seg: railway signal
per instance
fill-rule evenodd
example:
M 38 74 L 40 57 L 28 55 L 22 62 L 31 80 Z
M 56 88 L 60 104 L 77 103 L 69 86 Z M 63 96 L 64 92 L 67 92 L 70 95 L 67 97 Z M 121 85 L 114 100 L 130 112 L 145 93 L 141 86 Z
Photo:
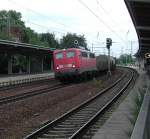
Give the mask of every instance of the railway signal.
M 106 46 L 108 50 L 108 76 L 111 76 L 110 65 L 110 47 L 112 44 L 112 39 L 110 38 L 106 38 Z
M 110 38 L 106 38 L 106 45 L 107 49 L 110 49 L 110 46 L 112 46 L 112 39 Z

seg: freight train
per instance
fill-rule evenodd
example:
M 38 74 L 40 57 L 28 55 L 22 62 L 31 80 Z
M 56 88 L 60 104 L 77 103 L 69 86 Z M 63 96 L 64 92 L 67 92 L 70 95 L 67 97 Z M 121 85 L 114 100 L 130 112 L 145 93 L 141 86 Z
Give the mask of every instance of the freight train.
M 87 50 L 76 48 L 67 48 L 69 49 L 59 50 L 55 50 L 53 53 L 54 66 L 55 78 L 60 80 L 61 81 L 67 80 L 72 78 L 73 79 L 77 78 L 79 79 L 83 77 L 89 77 L 89 78 L 94 76 L 99 72 L 108 70 L 108 57 L 105 55 L 100 55 L 96 57 L 95 56 L 94 54 Z M 111 70 L 115 69 L 116 65 L 116 62 L 114 58 L 112 57 L 110 57 L 110 68 Z

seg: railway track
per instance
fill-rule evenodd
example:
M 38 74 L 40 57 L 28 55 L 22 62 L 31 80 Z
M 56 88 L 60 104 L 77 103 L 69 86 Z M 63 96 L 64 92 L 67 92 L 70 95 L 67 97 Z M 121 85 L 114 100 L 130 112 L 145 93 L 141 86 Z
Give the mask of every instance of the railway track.
M 137 72 L 134 72 L 134 76 L 132 81 L 125 92 L 121 95 L 120 95 L 118 99 L 116 99 L 116 101 L 112 103 L 110 107 L 103 111 L 103 113 L 99 115 L 94 119 L 96 120 L 94 120 L 80 132 L 80 137 L 78 138 L 83 139 L 92 139 L 96 133 L 101 129 L 99 128 L 102 128 L 106 121 L 110 118 L 114 111 L 115 112 L 119 106 L 125 99 L 133 87 L 138 76 Z
M 119 96 L 124 92 L 132 80 L 133 78 L 133 71 L 129 70 L 128 73 L 115 82 L 114 84 L 103 90 L 97 95 L 88 100 L 75 108 L 66 113 L 57 119 L 51 122 L 47 122 L 47 124 L 41 128 L 24 138 L 25 139 L 64 139 L 68 138 L 70 139 L 79 138 L 82 131 L 83 130 L 101 113 Z
M 55 81 L 55 79 L 50 79 L 52 80 L 46 79 L 44 80 L 35 81 L 31 82 L 27 82 L 20 84 L 10 85 L 8 86 L 0 87 L 0 91 L 3 91 L 7 90 L 14 89 L 22 87 L 27 87 L 33 85 L 39 84 L 48 83 L 51 81 Z
M 0 98 L 0 105 L 6 104 L 9 103 L 14 102 L 25 99 L 31 97 L 41 94 L 47 93 L 54 90 L 60 89 L 68 85 L 63 85 L 59 83 L 60 84 L 58 84 L 48 87 L 37 90 L 30 91 L 23 93 L 7 97 L 4 97 Z

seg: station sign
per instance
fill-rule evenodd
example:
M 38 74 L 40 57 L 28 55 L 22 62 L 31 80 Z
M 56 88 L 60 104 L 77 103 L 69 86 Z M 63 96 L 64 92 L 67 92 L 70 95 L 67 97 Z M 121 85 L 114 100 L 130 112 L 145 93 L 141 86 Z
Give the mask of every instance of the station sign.
M 150 53 L 145 53 L 145 57 L 146 59 L 150 58 Z

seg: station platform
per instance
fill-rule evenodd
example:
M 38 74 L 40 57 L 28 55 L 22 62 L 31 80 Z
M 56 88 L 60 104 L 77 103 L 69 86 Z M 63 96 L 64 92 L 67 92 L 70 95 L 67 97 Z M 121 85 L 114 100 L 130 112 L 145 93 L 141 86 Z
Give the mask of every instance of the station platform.
M 17 75 L 5 76 L 1 76 L 0 79 L 0 87 L 4 87 L 7 86 L 20 84 L 25 83 L 31 82 L 35 81 L 48 79 L 53 78 L 54 78 L 54 73 L 52 72 L 45 72 L 47 73 L 33 74 Z
M 112 115 L 106 122 L 96 133 L 92 138 L 93 139 L 130 139 L 131 137 L 132 132 L 134 128 L 132 123 L 131 121 L 131 117 L 133 117 L 133 109 L 135 105 L 135 103 L 133 99 L 137 94 L 139 92 L 139 88 L 143 88 L 143 86 L 147 86 L 148 87 L 150 82 L 148 77 L 146 74 L 146 72 L 141 69 L 135 69 L 138 71 L 139 75 L 139 76 L 136 82 L 134 87 L 130 92 L 126 98 L 124 100 L 119 106 L 117 109 Z

